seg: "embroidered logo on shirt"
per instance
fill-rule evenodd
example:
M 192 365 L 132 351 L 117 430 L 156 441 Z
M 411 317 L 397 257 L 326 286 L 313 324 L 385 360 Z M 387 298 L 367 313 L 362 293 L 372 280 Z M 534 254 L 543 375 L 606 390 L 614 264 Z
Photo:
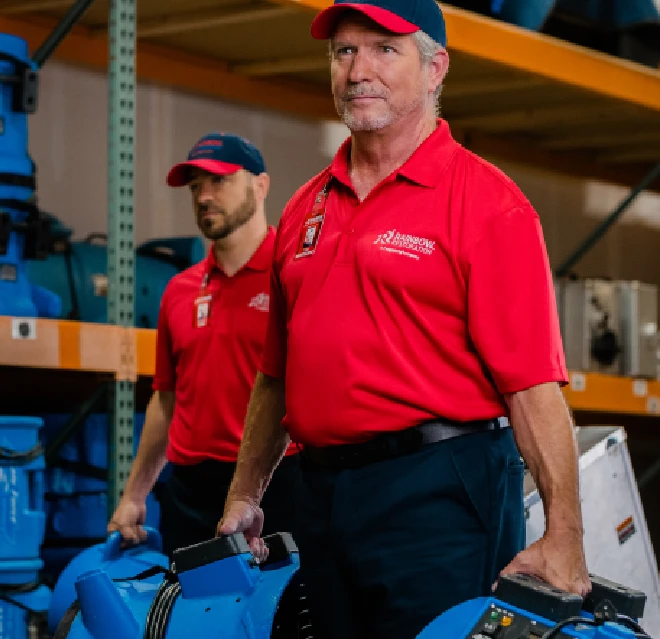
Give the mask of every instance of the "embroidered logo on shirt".
M 398 232 L 394 229 L 378 235 L 373 244 L 380 244 L 380 249 L 386 251 L 400 254 L 419 260 L 421 255 L 431 255 L 437 247 L 434 240 Z
M 264 312 L 269 312 L 269 294 L 265 293 L 260 293 L 251 299 L 248 306 L 250 308 L 254 308 L 257 310 Z

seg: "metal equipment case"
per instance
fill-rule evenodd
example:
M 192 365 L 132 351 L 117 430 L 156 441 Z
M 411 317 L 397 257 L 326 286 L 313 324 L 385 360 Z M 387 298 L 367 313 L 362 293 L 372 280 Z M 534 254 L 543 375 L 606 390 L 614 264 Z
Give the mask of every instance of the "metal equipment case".
M 580 452 L 579 462 L 582 510 L 585 530 L 584 540 L 587 563 L 589 572 L 642 591 L 648 596 L 641 626 L 653 637 L 660 637 L 660 585 L 656 559 L 652 546 L 626 442 L 625 430 L 621 427 L 591 426 L 578 429 L 577 435 Z M 529 472 L 525 477 L 526 542 L 528 546 L 541 537 L 545 529 L 543 505 Z
M 657 354 L 657 317 L 658 307 L 656 286 L 635 281 L 618 281 L 617 286 L 617 291 L 619 302 L 619 312 L 621 332 L 623 344 L 622 375 L 655 378 L 657 374 L 658 359 Z
M 621 373 L 621 361 L 622 339 L 620 330 L 619 307 L 616 282 L 597 279 L 586 279 L 582 280 L 567 280 L 562 285 L 562 311 L 561 326 L 568 369 L 616 375 Z

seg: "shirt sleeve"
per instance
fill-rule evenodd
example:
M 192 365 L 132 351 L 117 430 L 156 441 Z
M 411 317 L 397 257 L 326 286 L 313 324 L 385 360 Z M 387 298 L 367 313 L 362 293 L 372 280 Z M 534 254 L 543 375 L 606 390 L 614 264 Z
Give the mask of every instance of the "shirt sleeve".
M 537 214 L 530 205 L 517 208 L 491 220 L 486 230 L 468 252 L 468 326 L 471 339 L 501 393 L 514 393 L 545 382 L 557 382 L 564 386 L 568 380 L 552 276 L 541 225 Z
M 176 367 L 172 345 L 172 338 L 168 318 L 167 288 L 163 295 L 159 312 L 156 341 L 156 356 L 155 373 L 152 384 L 153 391 L 174 391 L 176 379 Z
M 273 378 L 284 379 L 286 368 L 287 340 L 287 317 L 286 300 L 280 282 L 277 265 L 277 252 L 278 242 L 276 237 L 273 263 L 271 268 L 270 281 L 270 297 L 268 323 L 263 353 L 260 368 L 261 372 Z

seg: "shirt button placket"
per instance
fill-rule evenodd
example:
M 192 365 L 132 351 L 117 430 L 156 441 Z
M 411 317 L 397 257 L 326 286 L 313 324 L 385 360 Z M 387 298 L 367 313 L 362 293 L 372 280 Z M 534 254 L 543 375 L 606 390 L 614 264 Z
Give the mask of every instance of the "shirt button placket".
M 351 226 L 344 228 L 340 237 L 339 248 L 337 258 L 337 263 L 345 265 L 350 263 L 351 261 L 354 248 L 355 234 L 355 229 L 352 225 L 355 221 L 355 217 L 358 213 L 358 207 L 360 206 L 360 202 L 356 196 L 350 199 L 349 217 Z

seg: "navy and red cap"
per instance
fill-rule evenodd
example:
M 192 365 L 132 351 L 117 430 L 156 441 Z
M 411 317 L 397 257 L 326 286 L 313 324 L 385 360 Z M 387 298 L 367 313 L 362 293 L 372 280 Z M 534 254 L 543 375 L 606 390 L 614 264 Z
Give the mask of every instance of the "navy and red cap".
M 258 149 L 247 140 L 237 135 L 225 133 L 210 133 L 201 138 L 188 153 L 187 160 L 174 166 L 169 172 L 167 178 L 167 184 L 174 187 L 186 185 L 190 180 L 190 167 L 195 167 L 217 175 L 224 175 L 231 174 L 243 169 L 257 175 L 265 172 L 265 164 L 262 156 Z
M 363 0 L 359 2 L 351 2 L 344 0 L 335 0 L 333 5 L 328 7 L 316 16 L 311 27 L 311 34 L 316 39 L 327 39 L 331 38 L 339 20 L 346 11 L 352 9 L 362 13 L 384 28 L 396 34 L 410 34 L 421 30 L 432 38 L 437 43 L 445 47 L 447 42 L 445 21 L 441 9 L 435 0 Z

